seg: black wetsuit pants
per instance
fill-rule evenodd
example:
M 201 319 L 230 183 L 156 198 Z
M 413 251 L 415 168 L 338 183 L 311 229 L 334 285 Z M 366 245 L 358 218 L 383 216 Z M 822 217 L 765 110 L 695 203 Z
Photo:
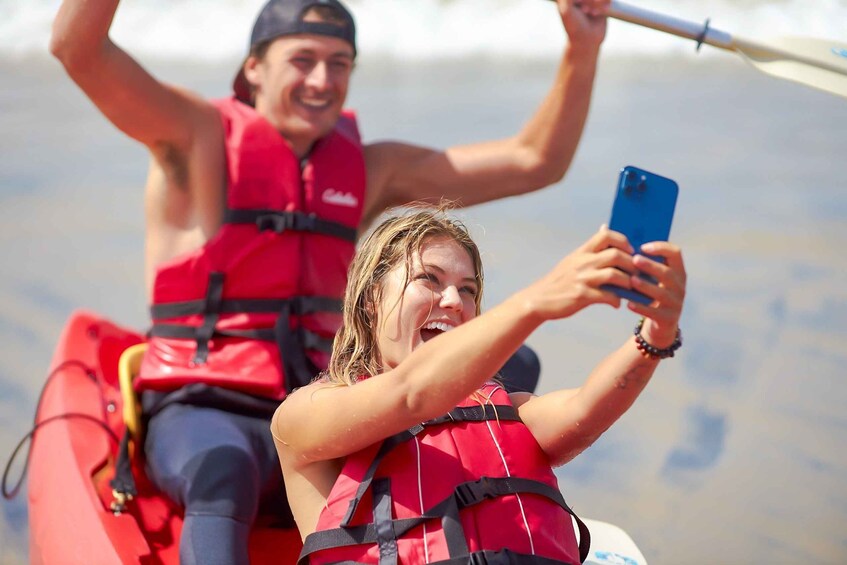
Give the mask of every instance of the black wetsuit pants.
M 148 477 L 173 500 L 186 508 L 180 543 L 180 564 L 221 565 L 249 564 L 247 548 L 250 529 L 258 514 L 274 516 L 281 525 L 294 527 L 286 497 L 279 462 L 269 427 L 269 419 L 232 413 L 224 410 L 174 402 L 162 409 L 149 423 L 145 445 Z

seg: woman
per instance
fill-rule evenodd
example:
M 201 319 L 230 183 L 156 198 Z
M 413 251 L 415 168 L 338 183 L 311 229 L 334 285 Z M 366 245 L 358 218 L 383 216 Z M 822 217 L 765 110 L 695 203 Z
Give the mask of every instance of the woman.
M 637 399 L 662 358 L 671 356 L 681 343 L 678 329 L 686 278 L 680 248 L 663 241 L 644 245 L 642 251 L 665 259 L 665 264 L 635 254 L 625 237 L 604 227 L 557 265 L 549 274 L 484 314 L 480 314 L 483 276 L 479 252 L 463 226 L 436 211 L 420 211 L 385 221 L 365 240 L 350 270 L 342 330 L 335 341 L 328 374 L 291 394 L 275 413 L 272 427 L 292 510 L 305 543 L 301 562 L 321 563 L 573 563 L 581 560 L 569 512 L 550 467 L 564 464 L 593 443 Z M 649 306 L 628 302 L 628 308 L 644 317 L 633 336 L 595 368 L 580 388 L 535 396 L 525 393 L 507 394 L 491 377 L 523 342 L 544 321 L 565 318 L 592 304 L 622 305 L 618 296 L 600 287 L 609 284 L 635 289 L 655 299 Z M 656 285 L 632 274 L 638 271 L 654 276 Z

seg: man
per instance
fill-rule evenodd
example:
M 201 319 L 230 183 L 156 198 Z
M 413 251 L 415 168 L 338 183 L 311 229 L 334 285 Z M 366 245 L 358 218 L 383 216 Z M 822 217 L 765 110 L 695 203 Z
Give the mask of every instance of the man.
M 338 311 L 357 234 L 386 208 L 416 200 L 452 199 L 468 205 L 535 190 L 560 180 L 570 164 L 586 119 L 609 0 L 559 0 L 559 9 L 569 40 L 551 90 L 525 128 L 512 138 L 438 150 L 397 142 L 361 143 L 353 116 L 342 111 L 356 55 L 354 22 L 348 10 L 336 0 L 271 0 L 262 10 L 252 30 L 251 51 L 234 81 L 235 98 L 211 103 L 181 88 L 159 82 L 107 36 L 119 0 L 64 0 L 54 23 L 51 50 L 77 84 L 115 126 L 149 148 L 152 157 L 146 188 L 146 280 L 154 326 L 137 384 L 149 420 L 145 450 L 151 480 L 186 509 L 180 552 L 183 562 L 240 563 L 247 559 L 247 537 L 261 500 L 284 508 L 284 492 L 267 425 L 274 408 L 290 389 L 305 384 L 326 365 L 331 340 L 340 322 Z

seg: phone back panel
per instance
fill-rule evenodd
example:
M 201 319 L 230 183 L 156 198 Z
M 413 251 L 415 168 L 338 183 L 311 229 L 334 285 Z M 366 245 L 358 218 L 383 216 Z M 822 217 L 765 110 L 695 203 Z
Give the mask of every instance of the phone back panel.
M 652 241 L 668 241 L 678 193 L 678 186 L 675 181 L 628 165 L 622 171 L 619 177 L 617 191 L 612 210 L 609 229 L 625 234 L 636 251 L 645 243 Z
M 668 178 L 631 166 L 623 167 L 619 176 L 617 189 L 608 229 L 620 232 L 627 236 L 636 253 L 640 253 L 640 247 L 645 243 L 653 241 L 668 241 L 678 193 L 678 186 L 676 182 Z M 617 287 L 608 286 L 609 290 L 614 290 L 620 297 L 647 304 L 653 300 L 640 293 Z M 661 257 L 650 257 L 660 261 Z

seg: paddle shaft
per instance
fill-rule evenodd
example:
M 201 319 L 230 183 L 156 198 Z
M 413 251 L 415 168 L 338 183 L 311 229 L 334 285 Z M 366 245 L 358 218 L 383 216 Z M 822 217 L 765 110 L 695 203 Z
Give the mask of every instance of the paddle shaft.
M 730 51 L 736 51 L 753 58 L 790 60 L 843 74 L 843 70 L 836 65 L 805 57 L 803 55 L 745 39 L 734 37 L 728 33 L 709 27 L 708 22 L 700 24 L 661 14 L 613 0 L 608 13 L 609 17 L 697 41 L 698 45 L 702 43 Z
M 607 16 L 620 20 L 682 37 L 731 51 L 734 50 L 732 36 L 727 33 L 711 28 L 707 24 L 700 24 L 665 15 L 613 0 Z

